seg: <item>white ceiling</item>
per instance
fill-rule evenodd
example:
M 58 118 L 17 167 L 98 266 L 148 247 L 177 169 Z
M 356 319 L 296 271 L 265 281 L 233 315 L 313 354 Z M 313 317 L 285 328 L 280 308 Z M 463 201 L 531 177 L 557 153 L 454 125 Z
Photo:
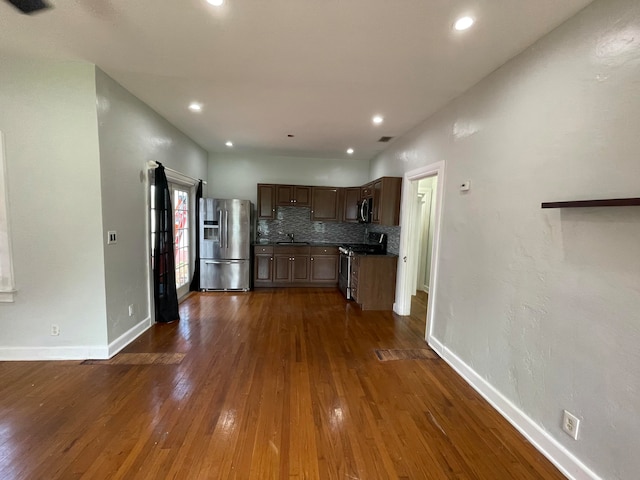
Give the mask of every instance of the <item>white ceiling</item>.
M 230 0 L 217 9 L 200 0 L 49 0 L 55 8 L 30 16 L 22 15 L 10 5 L 0 0 L 0 51 L 92 62 L 209 151 L 224 151 L 227 139 L 235 142 L 234 150 L 319 158 L 350 158 L 344 151 L 349 147 L 356 149 L 352 158 L 369 159 L 388 145 L 376 141 L 382 136 L 402 135 L 592 1 L 588 0 Z M 476 17 L 477 24 L 466 32 L 453 32 L 452 25 L 461 14 Z M 186 108 L 191 100 L 203 103 L 203 112 L 194 115 Z M 378 112 L 385 117 L 384 125 L 372 126 L 371 117 Z

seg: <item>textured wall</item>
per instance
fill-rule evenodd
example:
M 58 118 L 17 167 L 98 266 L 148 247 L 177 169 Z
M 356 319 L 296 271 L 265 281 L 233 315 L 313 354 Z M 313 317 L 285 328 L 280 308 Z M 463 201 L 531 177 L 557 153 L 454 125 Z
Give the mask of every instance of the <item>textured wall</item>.
M 635 0 L 598 0 L 464 94 L 372 162 L 372 177 L 399 174 L 438 161 L 445 160 L 444 200 L 434 336 L 538 425 L 598 474 L 607 479 L 637 479 L 640 458 L 628 448 L 639 444 L 640 420 L 640 211 L 639 207 L 568 210 L 540 210 L 540 202 L 586 198 L 638 197 L 640 125 L 640 3 Z M 578 442 L 571 439 L 560 428 L 561 411 L 565 408 L 583 418 Z M 471 191 L 463 195 L 456 186 L 470 179 Z
M 263 156 L 255 154 L 245 154 L 230 152 L 226 154 L 215 153 L 209 155 L 209 169 L 208 188 L 209 196 L 215 198 L 238 198 L 247 199 L 256 205 L 257 201 L 257 183 L 267 183 L 340 187 L 359 186 L 369 181 L 369 161 L 335 159 L 337 160 L 302 158 Z
M 145 180 L 148 160 L 160 161 L 165 166 L 196 178 L 207 178 L 208 153 L 100 70 L 96 69 L 97 98 L 99 123 L 103 226 L 105 237 L 108 230 L 116 230 L 118 234 L 118 244 L 105 246 L 105 270 L 109 343 L 150 315 L 149 292 L 149 280 L 150 276 L 147 215 L 148 209 L 148 186 Z M 129 318 L 128 307 L 134 305 L 134 315 Z
M 4 133 L 14 271 L 17 292 L 15 304 L 0 304 L 2 327 L 0 346 L 14 348 L 19 358 L 56 357 L 60 351 L 74 347 L 79 349 L 106 345 L 106 331 L 100 190 L 97 124 L 95 113 L 95 86 L 93 65 L 77 63 L 59 63 L 11 58 L 0 55 L 0 130 Z M 51 324 L 60 326 L 60 336 L 50 336 Z

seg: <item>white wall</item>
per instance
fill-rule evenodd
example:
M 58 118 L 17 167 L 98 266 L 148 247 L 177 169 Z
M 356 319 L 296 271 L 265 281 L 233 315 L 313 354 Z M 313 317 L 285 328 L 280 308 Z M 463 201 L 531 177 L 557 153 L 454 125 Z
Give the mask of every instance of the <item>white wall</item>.
M 152 160 L 192 177 L 206 179 L 208 162 L 207 152 L 108 76 L 96 68 L 96 82 L 99 125 L 103 231 L 104 238 L 109 230 L 116 230 L 118 234 L 117 245 L 105 245 L 105 266 L 108 336 L 110 344 L 133 328 L 132 336 L 142 327 L 141 322 L 155 321 L 150 318 L 149 292 L 151 287 L 149 281 L 148 206 L 147 162 Z M 134 304 L 134 315 L 129 317 L 128 306 Z
M 604 479 L 635 479 L 640 471 L 640 457 L 633 452 L 640 442 L 640 211 L 639 207 L 541 210 L 541 201 L 599 198 L 638 197 L 640 137 L 640 3 L 635 0 L 602 0 L 596 2 L 464 94 L 372 161 L 372 177 L 400 174 L 437 161 L 445 160 L 444 199 L 434 337 L 490 390 L 494 388 L 544 432 Z M 572 440 L 560 430 L 561 409 L 567 409 L 582 418 L 579 441 Z M 457 190 L 458 183 L 471 180 L 471 191 L 464 195 Z
M 31 61 L 1 56 L 0 61 L 0 131 L 4 132 L 15 281 L 17 292 L 15 303 L 0 305 L 0 358 L 64 357 L 94 353 L 106 344 L 105 291 L 100 208 L 100 178 L 97 125 L 95 113 L 95 86 L 93 65 Z M 51 324 L 60 325 L 60 336 L 50 336 Z
M 237 198 L 248 199 L 255 204 L 257 200 L 257 183 L 268 183 L 310 185 L 324 185 L 341 187 L 354 186 L 359 186 L 369 181 L 369 161 L 346 159 L 315 159 L 267 156 L 254 154 L 245 154 L 230 152 L 225 154 L 211 153 L 209 159 L 209 175 L 208 188 L 209 196 L 219 198 Z

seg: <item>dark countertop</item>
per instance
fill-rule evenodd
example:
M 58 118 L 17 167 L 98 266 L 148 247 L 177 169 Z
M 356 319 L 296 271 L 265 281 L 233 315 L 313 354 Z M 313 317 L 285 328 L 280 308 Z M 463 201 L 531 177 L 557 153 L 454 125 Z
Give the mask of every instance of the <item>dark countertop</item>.
M 253 242 L 251 246 L 299 246 L 303 247 L 308 246 L 313 246 L 311 247 L 318 246 L 322 247 L 329 246 L 339 246 L 343 243 L 339 243 L 331 242 L 330 243 L 324 242 L 306 242 L 303 244 L 299 242 L 290 243 L 264 242 Z

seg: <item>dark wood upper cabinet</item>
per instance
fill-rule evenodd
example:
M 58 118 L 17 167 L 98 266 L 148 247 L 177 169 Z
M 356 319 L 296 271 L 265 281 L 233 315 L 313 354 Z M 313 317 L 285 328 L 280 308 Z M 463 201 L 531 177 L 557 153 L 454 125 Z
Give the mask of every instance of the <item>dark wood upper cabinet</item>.
M 359 187 L 344 188 L 343 212 L 342 215 L 342 222 L 357 223 L 358 221 L 358 205 L 361 198 L 361 188 Z
M 269 184 L 258 184 L 257 201 L 257 214 L 259 219 L 271 219 L 275 218 L 275 185 Z
M 258 219 L 275 219 L 277 206 L 290 206 L 311 207 L 311 221 L 344 222 L 356 223 L 358 219 L 358 201 L 371 198 L 373 204 L 372 223 L 391 226 L 399 225 L 400 204 L 402 177 L 382 177 L 363 186 L 344 188 L 320 186 L 315 187 L 295 185 L 267 184 L 258 184 L 258 194 L 257 215 Z
M 341 189 L 334 187 L 312 187 L 312 198 L 311 221 L 340 221 L 340 212 L 339 203 Z
M 361 187 L 360 186 L 361 192 L 361 199 L 373 198 L 373 189 L 374 183 L 372 182 L 368 184 Z
M 381 178 L 373 183 L 373 204 L 372 219 L 372 223 L 380 223 L 380 213 L 383 209 L 381 203 L 382 183 L 383 183 Z
M 279 206 L 294 206 L 307 207 L 311 206 L 311 187 L 307 186 L 287 185 L 275 185 L 276 191 L 276 204 Z
M 402 178 L 398 177 L 383 177 L 373 182 L 372 186 L 373 206 L 372 222 L 377 224 L 391 226 L 399 225 L 400 215 L 400 205 Z

